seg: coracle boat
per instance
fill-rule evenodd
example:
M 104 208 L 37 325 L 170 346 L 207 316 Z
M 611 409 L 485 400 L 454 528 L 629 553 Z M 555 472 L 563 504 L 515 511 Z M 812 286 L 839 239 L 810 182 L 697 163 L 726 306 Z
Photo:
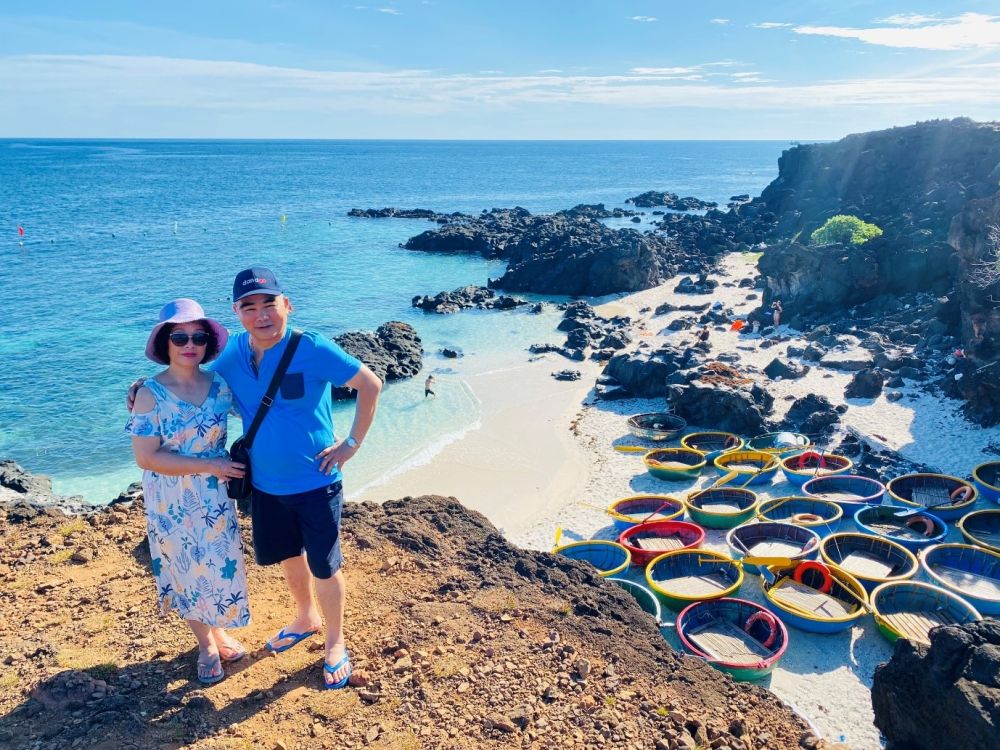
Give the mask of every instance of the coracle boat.
M 729 529 L 746 522 L 755 516 L 759 501 L 756 493 L 747 489 L 732 487 L 711 487 L 691 494 L 685 501 L 688 512 L 694 522 L 706 528 L 719 529 Z
M 964 624 L 982 619 L 980 614 L 970 605 L 961 598 L 941 588 L 920 582 L 905 581 L 881 584 L 871 593 L 871 604 L 876 625 L 883 636 L 893 643 L 901 637 L 917 643 L 930 644 L 929 633 L 932 628 L 943 625 Z
M 886 488 L 892 499 L 905 506 L 931 510 L 941 520 L 956 520 L 970 510 L 976 501 L 978 494 L 973 484 L 967 481 L 948 475 L 928 473 L 915 473 L 894 478 L 887 483 Z
M 844 514 L 851 516 L 863 507 L 870 505 L 879 505 L 884 501 L 885 487 L 880 481 L 857 475 L 837 475 L 807 480 L 801 490 L 808 496 L 837 503 L 843 508 Z
M 633 565 L 644 567 L 656 557 L 666 552 L 681 549 L 698 548 L 705 540 L 705 530 L 695 524 L 677 520 L 655 521 L 635 525 L 621 533 L 618 539 L 619 544 L 629 550 Z
M 853 462 L 846 457 L 831 453 L 820 453 L 813 451 L 807 451 L 786 457 L 781 460 L 781 468 L 788 482 L 800 487 L 808 480 L 821 476 L 828 476 L 846 474 L 853 468 Z
M 769 675 L 787 649 L 788 633 L 783 623 L 764 607 L 746 600 L 734 598 L 722 598 L 690 604 L 678 615 L 676 623 L 679 638 L 689 652 L 704 659 L 715 668 L 730 675 L 737 681 L 759 680 Z
M 991 509 L 972 512 L 962 518 L 957 525 L 963 536 L 969 543 L 1000 553 L 1000 510 Z
M 773 522 L 759 522 L 746 524 L 732 529 L 725 537 L 733 558 L 739 560 L 746 556 L 761 557 L 783 557 L 795 562 L 815 557 L 818 552 L 820 538 L 818 534 L 808 528 L 787 523 Z M 758 566 L 744 563 L 744 568 L 747 573 L 760 573 Z
M 744 444 L 743 440 L 737 435 L 729 432 L 714 431 L 689 433 L 680 439 L 681 446 L 699 451 L 705 454 L 706 461 L 712 463 L 720 455 L 726 452 L 738 450 L 742 448 Z
M 698 451 L 691 449 L 677 447 L 656 449 L 645 454 L 644 461 L 647 472 L 658 479 L 669 481 L 689 481 L 696 478 L 706 463 L 705 456 Z
M 820 544 L 820 554 L 826 563 L 839 567 L 848 572 L 870 592 L 877 586 L 885 582 L 907 580 L 915 575 L 919 567 L 916 557 L 909 550 L 895 542 L 884 538 L 856 533 L 837 533 L 823 539 Z
M 663 495 L 638 495 L 623 498 L 613 501 L 608 507 L 606 512 L 611 518 L 616 531 L 621 532 L 635 525 L 643 522 L 669 520 L 682 516 L 685 510 L 685 506 L 682 500 Z
M 664 605 L 676 611 L 680 610 L 693 602 L 721 598 L 735 593 L 743 583 L 744 575 L 740 566 L 730 558 L 720 553 L 707 550 L 683 549 L 663 554 L 656 558 L 647 566 L 645 575 L 647 583 Z
M 809 448 L 812 444 L 808 436 L 792 432 L 783 431 L 763 434 L 751 438 L 746 445 L 748 450 L 776 453 L 784 453 L 792 451 L 801 451 Z
M 584 540 L 556 547 L 553 552 L 570 558 L 587 562 L 597 569 L 601 577 L 608 577 L 615 576 L 625 571 L 630 563 L 630 554 L 627 549 L 615 542 L 602 540 Z
M 972 479 L 980 495 L 986 499 L 994 503 L 1000 504 L 1000 461 L 994 461 L 981 464 L 975 467 L 972 473 Z
M 888 539 L 897 543 L 914 552 L 944 540 L 948 530 L 947 525 L 933 514 L 922 511 L 910 514 L 908 510 L 893 506 L 882 505 L 863 508 L 857 511 L 854 516 L 855 524 L 860 532 Z
M 843 515 L 843 509 L 835 502 L 804 496 L 788 496 L 762 501 L 758 510 L 758 516 L 764 520 L 785 522 L 809 528 L 823 536 L 836 531 Z
M 666 413 L 646 413 L 632 416 L 627 420 L 630 432 L 635 437 L 656 442 L 662 442 L 676 437 L 687 425 L 686 421 L 677 415 Z
M 741 450 L 724 453 L 714 460 L 714 464 L 718 472 L 723 475 L 735 472 L 738 477 L 732 481 L 738 485 L 753 485 L 770 484 L 781 463 L 774 454 L 761 451 L 749 450 Z
M 653 593 L 647 588 L 641 584 L 624 578 L 610 577 L 607 580 L 614 583 L 634 597 L 642 610 L 652 615 L 658 626 L 663 627 L 662 614 L 662 609 L 659 602 Z
M 767 607 L 789 625 L 807 632 L 826 634 L 839 632 L 849 628 L 867 613 L 868 598 L 867 593 L 861 583 L 846 571 L 815 561 L 805 561 L 789 567 L 768 567 L 761 578 Z
M 964 599 L 983 615 L 995 616 L 1000 615 L 1000 553 L 971 545 L 957 544 L 940 544 L 921 551 L 920 565 L 935 582 Z

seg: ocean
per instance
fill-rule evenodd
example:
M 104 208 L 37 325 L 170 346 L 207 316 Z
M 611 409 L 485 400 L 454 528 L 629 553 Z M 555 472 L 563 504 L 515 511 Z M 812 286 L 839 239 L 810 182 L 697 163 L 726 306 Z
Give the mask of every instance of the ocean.
M 240 328 L 228 302 L 234 273 L 253 264 L 274 269 L 294 306 L 292 324 L 331 335 L 399 319 L 416 327 L 425 348 L 424 373 L 384 389 L 377 420 L 362 452 L 345 468 L 348 494 L 432 455 L 480 424 L 480 401 L 466 379 L 471 373 L 512 367 L 525 361 L 530 343 L 561 342 L 558 311 L 469 311 L 443 316 L 412 309 L 411 298 L 499 277 L 505 264 L 480 258 L 409 252 L 397 245 L 436 224 L 417 220 L 349 218 L 348 209 L 386 206 L 468 212 L 518 205 L 538 214 L 601 201 L 611 208 L 646 190 L 668 190 L 725 204 L 732 194 L 760 192 L 777 174 L 777 160 L 788 141 L 525 142 L 421 141 L 83 141 L 0 140 L 0 248 L 5 260 L 0 288 L 8 309 L 8 333 L 0 338 L 0 458 L 12 458 L 29 471 L 51 476 L 55 492 L 105 504 L 139 476 L 125 432 L 124 390 L 137 376 L 155 374 L 157 366 L 143 357 L 144 343 L 162 304 L 176 297 L 193 297 L 232 330 Z M 354 404 L 338 404 L 334 414 L 339 434 L 349 427 Z M 429 371 L 437 375 L 439 397 L 425 401 L 422 381 Z M 448 361 L 438 353 L 444 346 L 459 347 L 466 356 Z M 619 220 L 610 225 L 643 227 Z

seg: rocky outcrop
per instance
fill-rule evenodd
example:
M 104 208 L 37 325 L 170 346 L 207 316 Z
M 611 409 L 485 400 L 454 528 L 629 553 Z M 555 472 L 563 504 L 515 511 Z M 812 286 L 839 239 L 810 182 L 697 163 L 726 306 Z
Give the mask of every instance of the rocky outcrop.
M 712 426 L 712 428 L 748 435 L 755 435 L 766 432 L 767 418 L 773 407 L 773 398 L 761 386 L 754 384 L 748 388 L 707 385 L 697 381 L 683 385 L 669 385 L 667 391 L 667 401 L 673 412 L 691 424 Z
M 897 641 L 891 661 L 876 668 L 872 690 L 875 724 L 886 738 L 889 750 L 939 750 L 946 748 L 1000 749 L 1000 621 L 990 619 L 962 626 L 946 626 L 932 630 L 930 647 L 903 639 Z
M 463 309 L 491 309 L 508 310 L 520 306 L 528 304 L 524 299 L 506 296 L 498 296 L 492 289 L 474 285 L 468 285 L 449 292 L 443 291 L 433 296 L 414 296 L 411 301 L 412 306 L 430 312 L 441 314 L 453 313 Z
M 347 352 L 360 360 L 384 382 L 389 382 L 411 377 L 421 370 L 423 353 L 421 340 L 412 326 L 398 321 L 391 321 L 380 326 L 374 333 L 363 331 L 348 332 L 335 337 L 335 341 Z M 333 387 L 332 392 L 334 398 L 340 400 L 353 398 L 357 395 L 353 389 L 345 387 L 339 388 Z
M 848 407 L 842 404 L 835 407 L 825 396 L 810 394 L 794 401 L 785 416 L 784 420 L 775 426 L 776 430 L 788 430 L 809 436 L 816 442 L 822 441 L 832 433 L 834 426 L 839 423 L 841 415 L 846 412 Z
M 671 192 L 660 192 L 651 190 L 634 197 L 626 199 L 625 203 L 631 203 L 638 207 L 663 207 L 678 211 L 703 210 L 715 208 L 719 205 L 715 202 L 705 201 L 690 196 L 681 198 L 676 194 Z
M 348 212 L 348 216 L 362 218 L 390 218 L 423 219 L 445 223 L 451 220 L 461 218 L 465 215 L 458 213 L 448 214 L 440 214 L 428 209 L 404 209 L 387 207 L 379 209 L 361 209 L 353 208 Z
M 66 496 L 53 494 L 51 480 L 46 476 L 36 475 L 24 470 L 20 464 L 10 459 L 0 460 L 0 502 L 9 505 L 8 516 L 12 522 L 20 522 L 32 519 L 39 515 L 79 515 L 91 512 L 94 508 L 79 496 Z
M 876 398 L 882 391 L 885 380 L 883 374 L 876 369 L 863 369 L 856 372 L 848 384 L 845 389 L 845 398 L 872 399 Z
M 632 396 L 651 398 L 666 395 L 669 381 L 676 376 L 682 383 L 687 381 L 679 372 L 693 367 L 697 362 L 697 351 L 692 348 L 679 348 L 668 344 L 654 351 L 635 351 L 612 356 L 603 373 Z

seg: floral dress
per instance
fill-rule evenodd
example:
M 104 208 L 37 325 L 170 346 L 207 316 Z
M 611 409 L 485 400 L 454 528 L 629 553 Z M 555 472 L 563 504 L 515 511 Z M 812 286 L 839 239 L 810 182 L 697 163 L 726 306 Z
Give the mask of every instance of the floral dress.
M 149 545 L 161 609 L 165 613 L 172 608 L 183 618 L 222 628 L 244 626 L 251 622 L 247 594 L 247 578 L 235 504 L 227 495 L 224 482 L 209 474 L 169 476 L 146 470 L 142 476 Z M 232 405 L 232 393 L 223 379 L 214 373 L 208 396 L 200 406 L 184 402 L 152 378 L 144 383 L 157 402 L 151 412 L 131 414 L 125 429 L 128 434 L 141 437 L 160 436 L 162 448 L 187 456 L 210 458 L 226 456 L 227 417 Z

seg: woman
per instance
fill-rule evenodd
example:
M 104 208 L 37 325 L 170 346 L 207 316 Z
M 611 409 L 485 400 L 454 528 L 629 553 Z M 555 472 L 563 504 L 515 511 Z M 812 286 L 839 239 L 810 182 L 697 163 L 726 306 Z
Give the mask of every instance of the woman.
M 773 318 L 773 324 L 776 329 L 780 326 L 780 319 L 783 311 L 782 306 L 780 300 L 775 299 L 771 306 Z
M 125 430 L 130 434 L 137 464 L 144 470 L 143 486 L 150 553 L 162 612 L 175 609 L 193 631 L 199 645 L 198 680 L 209 685 L 224 678 L 222 662 L 235 662 L 246 654 L 245 648 L 224 629 L 250 623 L 245 566 L 235 505 L 226 493 L 225 480 L 242 476 L 244 466 L 230 461 L 226 452 L 227 420 L 233 397 L 223 378 L 200 367 L 222 352 L 229 335 L 219 322 L 207 318 L 197 301 L 178 298 L 164 306 L 146 344 L 146 357 L 168 368 L 146 382 L 138 392 Z

